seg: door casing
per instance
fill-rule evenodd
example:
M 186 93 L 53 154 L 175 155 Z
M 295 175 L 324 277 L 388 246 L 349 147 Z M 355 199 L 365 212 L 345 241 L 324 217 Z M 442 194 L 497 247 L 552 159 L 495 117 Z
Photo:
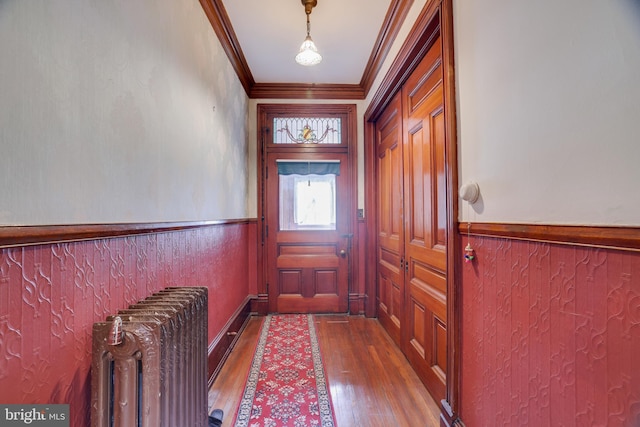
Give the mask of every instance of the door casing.
M 349 300 L 355 286 L 354 273 L 351 260 L 357 258 L 358 236 L 356 224 L 357 215 L 356 127 L 356 105 L 350 104 L 258 104 L 257 124 L 258 128 L 257 161 L 258 181 L 257 185 L 259 230 L 258 267 L 258 298 L 256 302 L 256 310 L 263 315 L 270 311 L 270 304 L 268 271 L 267 218 L 268 212 L 266 196 L 267 192 L 267 173 L 273 174 L 278 172 L 268 171 L 267 157 L 276 150 L 284 157 L 299 154 L 311 157 L 320 153 L 331 158 L 332 153 L 346 156 L 345 167 L 341 174 L 345 174 L 348 187 L 345 199 L 348 228 L 343 246 L 348 252 L 349 261 L 347 267 L 348 283 L 347 298 Z M 280 144 L 277 148 L 270 142 L 272 138 L 270 120 L 276 116 L 289 117 L 340 116 L 343 122 L 342 133 L 343 145 L 334 147 L 327 146 L 323 147 L 311 144 L 285 146 Z

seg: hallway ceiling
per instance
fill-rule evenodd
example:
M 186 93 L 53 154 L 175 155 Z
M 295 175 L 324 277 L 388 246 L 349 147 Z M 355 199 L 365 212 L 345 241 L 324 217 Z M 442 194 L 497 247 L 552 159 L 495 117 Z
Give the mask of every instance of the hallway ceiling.
M 310 16 L 312 37 L 323 57 L 322 63 L 307 68 L 298 64 L 293 60 L 306 34 L 306 20 L 304 7 L 301 0 L 200 0 L 207 15 L 249 96 L 253 98 L 327 98 L 362 99 L 368 90 L 413 0 L 319 0 Z

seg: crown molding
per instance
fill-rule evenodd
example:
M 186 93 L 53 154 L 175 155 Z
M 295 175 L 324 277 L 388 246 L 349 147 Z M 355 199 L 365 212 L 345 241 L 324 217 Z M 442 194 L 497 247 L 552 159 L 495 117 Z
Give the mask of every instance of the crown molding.
M 238 40 L 231 24 L 229 17 L 223 4 L 222 0 L 199 0 L 207 17 L 240 81 L 245 91 L 248 95 L 255 84 L 251 71 L 245 58 Z
M 248 97 L 255 99 L 346 99 L 355 100 L 364 99 L 365 95 L 363 90 L 360 85 L 338 84 L 322 84 L 268 83 L 256 83 L 252 88 Z
M 407 38 L 373 97 L 365 114 L 365 121 L 375 121 L 407 78 L 414 70 L 421 59 L 435 41 L 440 32 L 440 17 L 436 15 L 441 13 L 441 0 L 437 0 L 426 4 L 409 33 Z
M 364 91 L 366 97 L 387 56 L 392 45 L 395 40 L 402 25 L 413 3 L 413 0 L 395 0 L 392 1 L 371 53 L 371 55 L 365 68 L 360 84 Z

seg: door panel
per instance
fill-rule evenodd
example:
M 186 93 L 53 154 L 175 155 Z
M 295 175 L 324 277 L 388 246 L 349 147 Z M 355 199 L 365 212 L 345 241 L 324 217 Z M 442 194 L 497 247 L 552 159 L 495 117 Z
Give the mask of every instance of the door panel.
M 400 95 L 399 93 L 386 109 L 376 124 L 378 195 L 378 246 L 377 266 L 378 276 L 378 315 L 381 323 L 399 347 L 401 344 L 401 330 L 404 314 L 404 230 L 404 226 L 402 218 L 403 200 L 402 147 L 402 123 Z
M 446 205 L 447 199 L 446 188 L 444 114 L 440 42 L 439 38 L 409 78 L 402 89 L 403 99 L 403 123 L 406 130 L 403 155 L 405 198 L 405 261 L 408 265 L 405 274 L 406 288 L 407 324 L 403 331 L 403 350 L 435 399 L 439 400 L 445 398 L 446 346 L 446 269 Z
M 420 254 L 420 258 L 444 272 L 446 268 L 446 190 L 444 163 L 444 151 L 442 89 L 440 84 L 408 120 L 410 127 L 405 153 L 405 185 L 409 188 L 407 202 L 407 239 L 412 248 Z
M 298 269 L 293 269 L 287 270 L 281 269 L 279 272 L 280 277 L 279 284 L 279 293 L 282 295 L 301 295 L 303 291 L 301 285 L 302 281 L 301 276 L 302 271 Z
M 409 300 L 409 322 L 410 326 L 406 354 L 408 359 L 431 393 L 436 398 L 444 397 L 446 374 L 446 323 L 431 310 L 441 305 L 441 301 L 434 300 L 426 291 L 424 287 L 412 285 Z

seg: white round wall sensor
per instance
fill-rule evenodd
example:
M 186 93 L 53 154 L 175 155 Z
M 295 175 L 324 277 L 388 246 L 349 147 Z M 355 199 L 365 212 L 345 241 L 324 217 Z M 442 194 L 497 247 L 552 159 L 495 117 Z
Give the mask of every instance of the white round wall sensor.
M 466 201 L 471 204 L 475 203 L 478 199 L 480 193 L 478 184 L 471 181 L 461 186 L 459 190 L 459 194 L 461 199 Z

